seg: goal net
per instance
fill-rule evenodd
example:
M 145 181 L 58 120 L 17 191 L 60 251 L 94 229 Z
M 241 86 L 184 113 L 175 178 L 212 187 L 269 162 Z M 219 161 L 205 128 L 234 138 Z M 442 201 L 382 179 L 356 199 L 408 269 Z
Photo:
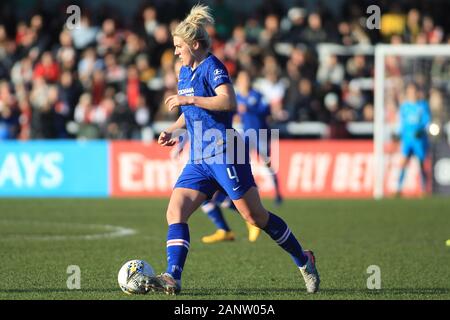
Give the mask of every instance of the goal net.
M 418 85 L 419 97 L 427 102 L 431 113 L 431 120 L 427 130 L 430 152 L 433 143 L 446 136 L 446 128 L 449 128 L 450 120 L 450 45 L 377 45 L 375 49 L 375 100 L 374 153 L 375 157 L 374 184 L 374 198 L 380 198 L 395 193 L 398 188 L 398 180 L 400 172 L 401 151 L 398 137 L 399 129 L 399 107 L 405 100 L 405 88 L 407 84 L 412 82 Z M 421 193 L 421 184 L 419 163 L 416 157 L 412 157 L 408 164 L 401 194 L 410 195 L 417 195 Z M 426 189 L 429 193 L 431 189 L 431 160 L 429 151 L 426 164 L 428 181 Z

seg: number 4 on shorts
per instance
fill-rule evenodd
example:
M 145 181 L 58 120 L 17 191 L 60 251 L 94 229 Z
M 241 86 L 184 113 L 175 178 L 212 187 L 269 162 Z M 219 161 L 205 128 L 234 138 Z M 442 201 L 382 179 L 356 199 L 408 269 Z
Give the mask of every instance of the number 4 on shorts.
M 229 167 L 231 168 L 227 168 L 227 172 L 230 179 L 236 179 L 237 183 L 239 183 L 239 179 L 237 175 L 236 170 L 234 166 Z

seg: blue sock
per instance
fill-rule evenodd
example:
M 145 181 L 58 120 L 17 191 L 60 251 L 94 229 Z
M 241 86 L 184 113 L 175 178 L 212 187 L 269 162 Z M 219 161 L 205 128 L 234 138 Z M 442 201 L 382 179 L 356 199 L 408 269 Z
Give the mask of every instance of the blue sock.
M 281 218 L 276 215 L 269 212 L 269 218 L 268 222 L 266 226 L 263 230 L 286 251 L 290 254 L 292 258 L 298 267 L 304 266 L 307 262 L 307 257 L 304 253 L 301 246 L 295 237 L 291 232 L 287 225 Z
M 168 263 L 166 272 L 173 276 L 177 280 L 181 280 L 181 274 L 183 270 L 186 258 L 189 250 L 190 244 L 190 240 L 189 229 L 188 224 L 184 223 L 178 223 L 169 225 L 167 237 L 167 246 L 166 250 L 167 254 L 167 259 Z
M 401 169 L 399 178 L 398 183 L 398 192 L 400 192 L 402 190 L 405 177 L 406 173 L 406 168 L 402 168 L 404 169 Z
M 230 229 L 227 223 L 224 218 L 223 214 L 219 206 L 216 205 L 215 202 L 211 201 L 207 201 L 202 204 L 202 210 L 206 213 L 207 213 L 208 217 L 215 225 L 218 229 L 222 229 L 226 231 L 230 231 Z
M 228 195 L 222 192 L 219 192 L 215 198 L 214 201 L 219 205 L 224 208 L 227 208 L 232 210 L 237 211 L 237 210 L 233 202 L 228 196 Z
M 269 170 L 271 174 L 273 183 L 274 185 L 275 190 L 277 197 L 281 197 L 281 195 L 280 193 L 278 179 L 276 174 L 273 170 L 273 169 L 269 167 Z

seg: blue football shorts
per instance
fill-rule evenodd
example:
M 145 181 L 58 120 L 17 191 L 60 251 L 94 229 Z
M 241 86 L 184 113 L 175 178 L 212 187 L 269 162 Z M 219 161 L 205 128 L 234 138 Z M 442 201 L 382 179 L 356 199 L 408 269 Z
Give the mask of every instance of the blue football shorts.
M 251 187 L 256 186 L 249 161 L 243 161 L 243 163 L 226 163 L 226 161 L 218 161 L 214 162 L 212 158 L 207 161 L 203 160 L 193 161 L 189 161 L 184 168 L 175 185 L 174 188 L 185 188 L 197 190 L 207 195 L 210 200 L 217 190 L 224 192 L 233 200 L 240 199 Z M 214 157 L 223 159 L 223 153 Z
M 428 144 L 426 140 L 422 139 L 406 139 L 402 141 L 401 146 L 401 151 L 403 156 L 408 157 L 415 155 L 422 163 L 425 159 L 428 151 Z

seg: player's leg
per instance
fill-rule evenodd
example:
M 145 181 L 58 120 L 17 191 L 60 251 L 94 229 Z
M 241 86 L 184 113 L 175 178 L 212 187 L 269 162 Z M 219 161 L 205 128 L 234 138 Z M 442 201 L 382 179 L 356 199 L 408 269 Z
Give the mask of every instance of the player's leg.
M 181 276 L 190 246 L 190 241 L 189 228 L 187 222 L 190 216 L 200 205 L 207 197 L 205 194 L 197 190 L 182 188 L 175 188 L 170 199 L 166 215 L 168 227 L 166 251 L 167 255 L 167 268 L 165 273 L 150 279 L 146 284 L 147 290 L 157 291 L 161 291 L 167 294 L 177 294 L 181 289 Z
M 427 189 L 427 179 L 428 181 L 425 165 L 426 155 L 427 157 L 428 146 L 427 141 L 419 141 L 415 144 L 414 153 L 419 161 L 420 171 L 421 183 L 421 187 L 422 193 L 426 193 Z
M 267 163 L 265 163 L 267 169 L 272 179 L 275 191 L 275 203 L 278 207 L 282 203 L 283 199 L 280 191 L 278 179 L 277 175 L 273 169 L 269 160 Z
M 266 139 L 262 139 L 258 136 L 257 140 L 254 142 L 250 141 L 249 144 L 250 149 L 256 151 L 261 159 L 264 161 L 264 164 L 269 175 L 272 180 L 273 186 L 275 190 L 275 205 L 279 206 L 283 202 L 283 198 L 280 191 L 280 185 L 278 182 L 278 177 L 275 171 L 272 167 L 270 157 L 270 136 Z
M 422 193 L 426 193 L 427 191 L 427 175 L 425 167 L 425 161 L 423 160 L 419 160 L 420 167 L 421 181 L 421 187 Z
M 165 273 L 151 279 L 147 286 L 154 291 L 162 291 L 168 294 L 173 294 L 178 293 L 181 289 L 181 276 L 190 246 L 190 241 L 189 228 L 187 222 L 192 213 L 209 197 L 216 191 L 215 187 L 199 165 L 191 164 L 187 164 L 177 181 L 172 192 L 166 214 L 168 226 L 166 251 L 167 253 L 167 268 Z
M 213 222 L 217 229 L 213 234 L 206 236 L 202 237 L 202 242 L 207 244 L 219 242 L 224 241 L 231 241 L 235 239 L 234 233 L 231 230 L 223 215 L 222 211 L 220 207 L 220 202 L 218 202 L 218 196 L 219 192 L 216 192 L 215 196 L 210 200 L 203 202 L 201 206 L 202 211 L 207 214 L 208 218 Z
M 175 188 L 171 196 L 166 216 L 168 224 L 167 243 L 166 247 L 167 259 L 167 267 L 166 272 L 152 279 L 147 285 L 152 291 L 162 291 L 168 294 L 177 294 L 181 289 L 181 276 L 190 246 L 190 241 L 189 228 L 187 222 L 191 215 L 207 197 L 205 194 L 197 190 L 182 188 Z
M 402 157 L 400 161 L 400 172 L 398 180 L 397 191 L 397 195 L 400 195 L 403 189 L 404 181 L 406 174 L 406 169 L 409 162 L 410 157 L 402 155 Z
M 400 161 L 400 172 L 398 180 L 397 189 L 397 196 L 401 195 L 401 193 L 403 189 L 404 181 L 406 174 L 406 170 L 412 151 L 413 153 L 412 146 L 412 145 L 410 141 L 402 141 L 401 150 L 402 157 Z
M 286 251 L 289 253 L 296 264 L 299 268 L 305 280 L 308 292 L 317 292 L 320 281 L 318 273 L 315 267 L 315 259 L 313 253 L 309 251 L 304 251 L 295 237 L 291 232 L 286 223 L 281 218 L 274 214 L 267 211 L 262 204 L 256 186 L 249 162 L 240 163 L 236 162 L 223 164 L 217 163 L 209 165 L 209 170 L 217 183 L 228 195 L 233 201 L 237 209 L 246 221 L 262 229 Z M 234 160 L 233 158 L 227 158 Z
M 307 287 L 307 291 L 312 293 L 317 291 L 319 287 L 320 279 L 319 275 L 315 266 L 315 258 L 313 253 L 307 250 L 303 250 L 300 244 L 283 219 L 265 209 L 262 204 L 256 187 L 251 187 L 247 192 L 238 199 L 233 200 L 238 210 L 244 219 L 251 224 L 255 225 L 263 230 L 282 248 L 290 255 L 294 262 L 300 270 L 304 278 Z
M 225 192 L 219 191 L 215 195 L 214 199 L 216 204 L 223 208 L 227 208 L 234 211 L 238 212 L 233 202 Z M 261 230 L 257 227 L 247 222 L 246 221 L 246 225 L 248 230 L 248 238 L 250 242 L 255 242 L 259 236 L 261 232 Z

